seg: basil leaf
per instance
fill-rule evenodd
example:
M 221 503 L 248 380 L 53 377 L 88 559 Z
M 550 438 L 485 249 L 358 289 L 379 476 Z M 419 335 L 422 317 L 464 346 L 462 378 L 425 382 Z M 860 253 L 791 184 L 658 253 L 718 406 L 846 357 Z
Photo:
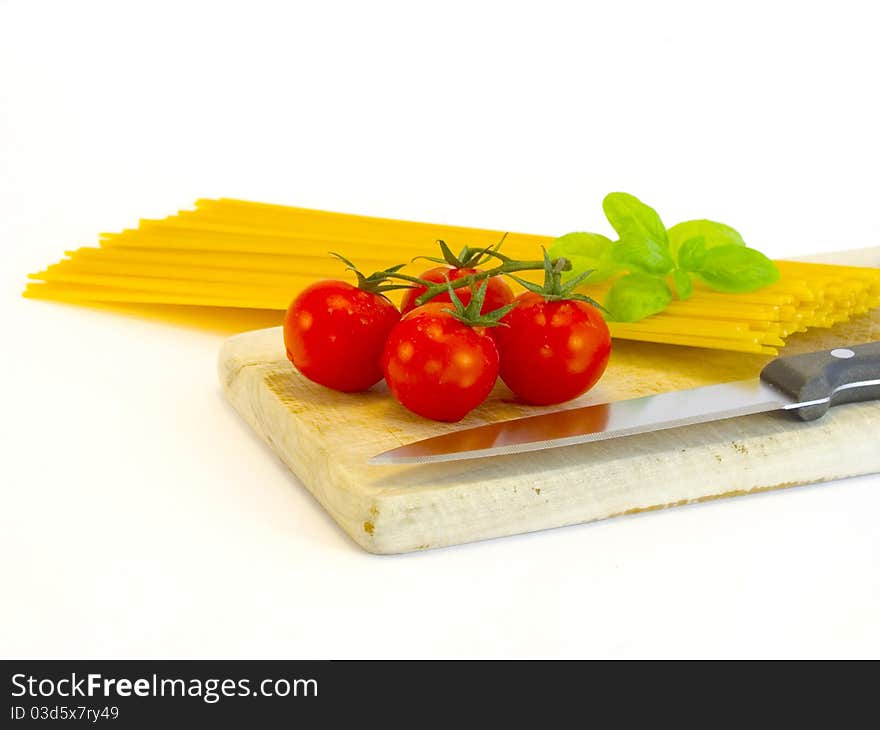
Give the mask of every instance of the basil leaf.
M 688 299 L 691 297 L 693 290 L 692 282 L 689 274 L 685 271 L 681 269 L 676 269 L 673 273 L 673 281 L 678 299 L 683 301 Z
M 703 237 L 707 249 L 725 245 L 746 246 L 742 237 L 735 229 L 722 223 L 704 219 L 681 222 L 671 227 L 668 231 L 670 250 L 673 256 L 677 257 L 681 266 L 681 255 L 680 250 L 684 243 L 690 239 L 699 236 Z
M 653 240 L 620 239 L 612 248 L 612 259 L 622 267 L 635 271 L 662 276 L 668 274 L 674 267 L 674 262 L 665 245 Z
M 735 245 L 722 245 L 709 250 L 696 274 L 712 288 L 718 291 L 728 293 L 741 293 L 754 291 L 777 281 L 780 275 L 778 268 L 765 255 L 754 249 Z
M 661 275 L 666 275 L 673 269 L 674 263 L 669 252 L 667 232 L 659 216 L 654 209 L 646 205 L 634 196 L 620 192 L 608 193 L 603 202 L 603 209 L 609 222 L 621 238 L 612 251 L 613 259 L 622 266 L 635 271 Z
M 701 234 L 689 239 L 682 244 L 678 251 L 678 263 L 680 268 L 686 271 L 695 271 L 699 269 L 705 259 L 707 249 L 705 239 Z
M 608 220 L 619 236 L 621 240 L 645 240 L 655 242 L 668 249 L 668 237 L 665 227 L 656 211 L 642 202 L 636 197 L 626 193 L 618 192 L 611 192 L 603 199 L 603 209 Z
M 611 321 L 628 322 L 636 322 L 646 317 L 664 310 L 672 300 L 672 295 L 668 286 L 662 279 L 642 273 L 631 273 L 616 280 L 607 294 L 604 304 L 610 315 Z
M 604 281 L 620 271 L 620 265 L 611 258 L 612 246 L 612 241 L 606 237 L 599 234 L 584 232 L 576 232 L 564 235 L 555 239 L 551 245 L 548 252 L 552 259 L 563 257 L 571 262 L 572 269 L 563 273 L 563 282 L 567 282 L 587 271 L 593 272 L 585 279 L 584 283 L 592 284 Z

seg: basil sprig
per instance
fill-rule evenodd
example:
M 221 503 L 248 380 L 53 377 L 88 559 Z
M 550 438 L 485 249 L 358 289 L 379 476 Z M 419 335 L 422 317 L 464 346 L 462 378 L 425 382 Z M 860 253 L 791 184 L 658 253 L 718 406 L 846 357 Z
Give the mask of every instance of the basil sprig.
M 673 289 L 680 300 L 689 299 L 693 289 L 692 277 L 697 277 L 712 289 L 723 293 L 747 293 L 767 286 L 778 280 L 779 272 L 774 263 L 757 250 L 748 247 L 736 230 L 724 224 L 705 219 L 686 221 L 667 229 L 655 210 L 630 194 L 615 191 L 607 195 L 602 203 L 605 215 L 618 236 L 617 242 L 599 234 L 582 232 L 567 234 L 556 239 L 548 252 L 552 258 L 565 257 L 573 266 L 565 277 L 569 279 L 591 272 L 584 280 L 589 285 L 615 278 L 604 302 L 610 320 L 625 322 L 634 322 L 667 309 L 673 298 Z

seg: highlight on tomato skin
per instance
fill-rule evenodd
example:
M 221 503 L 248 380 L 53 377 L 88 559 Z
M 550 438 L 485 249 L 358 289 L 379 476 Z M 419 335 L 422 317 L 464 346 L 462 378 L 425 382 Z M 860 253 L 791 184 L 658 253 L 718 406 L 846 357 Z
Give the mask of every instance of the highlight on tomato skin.
M 516 307 L 505 315 L 495 334 L 500 356 L 500 377 L 520 400 L 530 405 L 549 405 L 561 403 L 582 395 L 595 385 L 606 369 L 611 351 L 611 339 L 608 327 L 597 308 L 583 301 L 571 300 L 548 301 L 540 294 L 525 292 L 516 298 Z
M 283 333 L 287 357 L 305 377 L 321 385 L 343 392 L 356 392 L 366 390 L 382 379 L 381 355 L 388 335 L 401 316 L 397 308 L 384 296 L 363 290 L 344 281 L 326 280 L 314 283 L 304 289 L 291 303 L 285 315 Z
M 501 276 L 489 277 L 481 313 L 494 311 L 513 301 L 514 295 L 511 289 Z M 422 273 L 419 278 L 429 282 L 440 284 L 444 283 L 447 279 L 451 282 L 481 272 L 479 268 L 438 266 Z M 406 314 L 417 307 L 416 301 L 427 289 L 423 286 L 417 286 L 404 292 L 401 302 L 401 313 Z M 455 291 L 464 306 L 467 306 L 471 298 L 471 290 L 467 287 L 462 287 Z M 449 294 L 444 292 L 432 298 L 430 302 L 451 302 Z
M 453 422 L 460 420 L 486 399 L 496 382 L 499 369 L 499 356 L 493 339 L 484 327 L 470 327 L 449 314 L 449 304 L 431 301 L 405 315 L 389 334 L 382 358 L 383 371 L 391 393 L 405 407 L 418 415 L 438 421 Z

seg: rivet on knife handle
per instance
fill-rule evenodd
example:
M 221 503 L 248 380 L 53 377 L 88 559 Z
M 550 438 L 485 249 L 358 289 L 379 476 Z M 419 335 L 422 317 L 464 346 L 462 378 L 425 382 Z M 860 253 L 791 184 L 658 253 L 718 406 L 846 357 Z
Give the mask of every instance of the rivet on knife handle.
M 880 341 L 867 344 L 778 358 L 767 365 L 761 372 L 761 379 L 789 396 L 797 405 L 790 408 L 803 420 L 812 420 L 823 416 L 830 406 L 842 403 L 880 399 Z

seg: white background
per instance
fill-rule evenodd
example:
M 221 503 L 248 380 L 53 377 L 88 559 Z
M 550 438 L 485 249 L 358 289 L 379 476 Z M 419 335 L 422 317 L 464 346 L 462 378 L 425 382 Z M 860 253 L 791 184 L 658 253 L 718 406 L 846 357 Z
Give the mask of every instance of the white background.
M 187 207 L 198 197 L 231 196 L 362 213 L 554 234 L 576 229 L 605 230 L 599 201 L 608 190 L 629 190 L 658 208 L 668 222 L 706 216 L 737 226 L 751 244 L 775 256 L 880 244 L 880 125 L 876 2 L 436 2 L 0 2 L 0 324 L 2 328 L 0 448 L 0 653 L 4 657 L 799 657 L 880 655 L 880 478 L 861 478 L 406 556 L 375 558 L 357 549 L 223 401 L 214 374 L 220 334 L 19 298 L 27 273 L 41 268 L 75 245 L 94 245 L 98 234 Z

